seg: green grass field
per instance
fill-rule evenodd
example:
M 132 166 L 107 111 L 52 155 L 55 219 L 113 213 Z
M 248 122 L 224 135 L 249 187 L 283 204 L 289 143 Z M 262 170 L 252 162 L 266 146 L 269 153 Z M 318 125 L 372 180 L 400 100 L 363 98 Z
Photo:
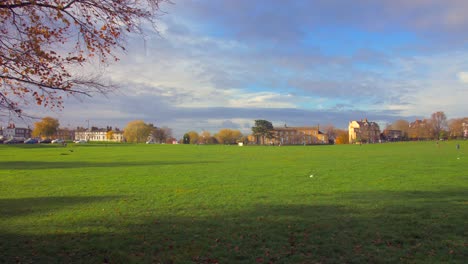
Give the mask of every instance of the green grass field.
M 466 263 L 468 256 L 468 141 L 456 142 L 450 141 L 437 144 L 433 142 L 362 145 L 267 147 L 255 146 L 117 145 L 94 144 L 63 147 L 57 146 L 0 145 L 0 263 L 285 263 Z M 455 150 L 458 142 L 462 150 Z

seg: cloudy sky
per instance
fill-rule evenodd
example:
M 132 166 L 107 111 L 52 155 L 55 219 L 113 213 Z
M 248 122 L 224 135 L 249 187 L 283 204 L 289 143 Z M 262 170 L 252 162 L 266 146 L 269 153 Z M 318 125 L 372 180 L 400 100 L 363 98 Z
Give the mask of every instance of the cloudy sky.
M 402 118 L 411 121 L 416 118 L 427 117 L 435 111 L 444 111 L 449 118 L 468 116 L 468 0 L 318 0 L 314 1 L 246 0 L 205 1 L 173 0 L 173 4 L 166 4 L 161 7 L 165 13 L 158 21 L 159 34 L 149 34 L 145 37 L 131 36 L 128 41 L 128 51 L 120 56 L 122 61 L 105 69 L 105 77 L 120 85 L 120 90 L 105 96 L 67 100 L 64 110 L 48 114 L 59 118 L 63 126 L 87 126 L 87 119 L 91 125 L 124 127 L 128 121 L 138 119 L 173 128 L 177 137 L 190 130 L 215 132 L 222 128 L 236 128 L 248 133 L 255 119 L 268 119 L 275 125 L 321 125 L 332 124 L 340 128 L 346 128 L 350 120 L 368 118 L 384 124 Z

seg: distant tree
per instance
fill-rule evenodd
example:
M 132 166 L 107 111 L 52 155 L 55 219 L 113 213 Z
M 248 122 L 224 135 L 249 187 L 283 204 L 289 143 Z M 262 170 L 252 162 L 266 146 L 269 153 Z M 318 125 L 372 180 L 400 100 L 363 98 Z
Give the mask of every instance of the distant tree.
M 243 135 L 238 141 L 241 142 L 246 145 L 247 144 L 249 143 L 249 139 L 248 136 Z
M 386 129 L 385 130 L 394 130 L 401 131 L 401 138 L 397 139 L 400 140 L 407 140 L 409 136 L 410 125 L 408 121 L 400 119 L 395 121 L 391 124 L 387 125 Z M 384 130 L 384 134 L 386 136 L 388 135 Z
M 218 139 L 213 135 L 206 140 L 207 144 L 219 144 Z
M 165 143 L 168 144 L 173 144 L 173 142 L 177 141 L 177 139 L 171 136 L 171 137 L 166 138 L 166 139 Z
M 237 143 L 237 141 L 241 139 L 242 135 L 242 133 L 238 130 L 225 129 L 221 129 L 215 136 L 219 144 L 233 144 Z
M 117 48 L 124 49 L 127 33 L 143 33 L 141 27 L 144 21 L 153 25 L 160 5 L 164 0 L 113 0 L 1 0 L 0 8 L 0 111 L 9 111 L 16 114 L 21 115 L 23 106 L 32 103 L 52 108 L 57 107 L 62 107 L 63 95 L 72 94 L 83 94 L 90 95 L 94 92 L 106 92 L 109 87 L 96 76 L 88 76 L 80 75 L 80 69 L 84 68 L 88 62 L 92 62 L 94 58 L 103 65 L 118 59 L 114 53 Z
M 172 131 L 170 128 L 166 127 L 159 128 L 154 126 L 153 125 L 151 134 L 154 140 L 155 140 L 159 143 L 163 143 L 166 142 L 167 138 L 173 137 L 172 136 Z
M 261 142 L 259 143 L 264 144 L 265 142 L 265 138 L 271 139 L 272 137 L 273 139 L 273 126 L 271 122 L 266 120 L 255 120 L 255 126 L 251 128 L 253 133 L 256 137 L 261 139 Z
M 114 139 L 114 132 L 112 130 L 108 130 L 106 133 L 106 138 L 107 140 L 111 140 Z
M 40 121 L 35 123 L 34 125 L 34 129 L 31 134 L 35 137 L 50 137 L 57 133 L 57 131 L 59 127 L 59 122 L 57 119 L 50 117 L 45 117 Z
M 447 126 L 447 118 L 444 112 L 440 111 L 432 114 L 430 119 L 431 123 L 432 130 L 433 136 L 434 139 L 438 139 L 442 136 L 441 133 Z
M 423 120 L 417 120 L 410 124 L 408 132 L 408 136 L 410 139 L 417 140 L 427 140 L 433 137 L 433 131 L 432 124 L 431 120 L 425 119 Z
M 189 133 L 185 133 L 183 136 L 182 143 L 185 144 L 190 144 L 190 137 Z
M 165 131 L 159 128 L 154 128 L 151 134 L 153 138 L 157 143 L 161 143 L 165 141 L 166 138 Z
M 336 138 L 338 129 L 333 126 L 332 124 L 329 124 L 324 126 L 323 125 L 322 129 L 327 136 L 329 140 L 334 140 Z
M 126 141 L 132 143 L 138 143 L 145 142 L 150 134 L 151 132 L 151 126 L 143 121 L 141 120 L 136 120 L 128 123 L 124 130 L 124 136 Z
M 448 123 L 449 134 L 451 138 L 463 138 L 464 136 L 463 122 L 468 124 L 468 117 L 464 117 L 466 118 L 458 118 L 449 120 Z
M 189 144 L 198 144 L 199 142 L 199 134 L 195 131 L 190 131 L 185 134 L 188 134 L 189 138 Z
M 449 132 L 446 130 L 442 130 L 439 132 L 439 135 L 438 139 L 444 139 L 444 140 L 448 139 L 449 135 Z
M 349 138 L 348 131 L 343 130 L 339 129 L 336 129 L 335 132 L 336 133 L 335 144 L 349 144 Z
M 400 120 L 402 119 L 398 120 L 397 120 L 392 123 L 391 128 L 393 130 L 397 130 L 402 131 L 403 137 L 403 138 L 407 138 L 408 136 L 409 126 L 409 122 L 405 120 Z
M 172 138 L 173 136 L 173 132 L 171 128 L 164 126 L 159 129 L 163 130 L 165 135 L 166 139 L 168 138 Z
M 204 131 L 200 134 L 199 143 L 204 144 L 212 144 L 211 140 L 210 140 L 212 137 L 210 132 L 208 131 Z

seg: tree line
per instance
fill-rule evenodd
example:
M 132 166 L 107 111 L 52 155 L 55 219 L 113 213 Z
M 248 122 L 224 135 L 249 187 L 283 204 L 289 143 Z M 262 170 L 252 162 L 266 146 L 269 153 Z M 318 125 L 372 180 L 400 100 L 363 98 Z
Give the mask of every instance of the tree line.
M 240 142 L 247 143 L 248 141 L 248 137 L 243 135 L 239 130 L 223 128 L 216 133 L 212 134 L 210 132 L 206 131 L 199 133 L 195 131 L 190 131 L 184 134 L 181 143 L 186 144 L 236 144 Z
M 411 122 L 401 119 L 387 125 L 382 132 L 382 138 L 389 131 L 401 131 L 399 140 L 418 140 L 441 139 L 454 139 L 467 137 L 466 132 L 468 128 L 468 117 L 460 118 L 448 119 L 443 111 L 433 112 L 429 118 L 422 119 Z M 173 135 L 172 129 L 165 127 L 158 127 L 151 123 L 146 123 L 142 120 L 135 120 L 128 123 L 123 132 L 124 136 L 126 142 L 135 143 L 142 143 L 146 142 L 159 143 L 172 143 L 177 140 Z M 249 135 L 244 135 L 240 130 L 224 128 L 213 134 L 207 131 L 203 131 L 199 133 L 193 130 L 185 133 L 178 143 L 187 144 L 235 144 L 241 142 L 247 144 L 249 141 Z M 49 138 L 57 134 L 60 125 L 57 119 L 49 117 L 45 117 L 40 121 L 35 123 L 32 135 L 36 137 Z M 255 120 L 255 124 L 252 128 L 252 136 L 258 138 L 260 142 L 265 142 L 265 139 L 270 139 L 274 137 L 274 128 L 271 122 L 267 120 Z M 326 125 L 321 127 L 323 132 L 336 144 L 348 144 L 348 131 L 346 130 L 337 128 L 332 125 Z M 107 132 L 111 138 L 113 132 L 111 127 L 107 127 Z
M 418 140 L 441 139 L 457 139 L 466 137 L 465 130 L 468 129 L 468 117 L 448 119 L 446 115 L 442 110 L 431 114 L 431 117 L 416 120 L 412 122 L 409 122 L 405 120 L 398 120 L 386 126 L 386 130 L 397 130 L 402 132 L 402 140 Z
M 151 123 L 146 123 L 141 120 L 134 120 L 127 124 L 123 132 L 124 137 L 126 142 L 135 143 L 143 143 L 149 141 L 155 143 L 171 143 L 176 140 L 173 136 L 172 129 L 164 126 L 162 127 L 158 127 Z M 38 138 L 48 138 L 57 137 L 60 125 L 59 120 L 51 117 L 44 117 L 42 120 L 34 123 L 34 127 L 32 131 L 32 136 Z M 89 131 L 96 131 L 105 130 L 107 139 L 112 139 L 114 133 L 121 131 L 118 129 L 113 129 L 109 126 L 103 129 L 98 128 L 93 126 Z M 78 126 L 77 130 L 88 130 Z

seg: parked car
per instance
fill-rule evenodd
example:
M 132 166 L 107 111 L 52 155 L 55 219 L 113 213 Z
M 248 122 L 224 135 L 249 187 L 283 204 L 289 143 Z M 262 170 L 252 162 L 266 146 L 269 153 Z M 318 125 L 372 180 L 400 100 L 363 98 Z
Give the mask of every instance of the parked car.
M 38 140 L 33 138 L 30 138 L 26 140 L 23 142 L 26 144 L 37 144 L 39 141 Z
M 61 144 L 65 142 L 64 140 L 60 139 L 55 139 L 50 142 L 53 144 Z
M 12 139 L 9 139 L 5 141 L 4 140 L 4 144 L 15 144 L 22 143 L 21 141 L 14 138 L 10 138 Z
M 43 144 L 47 144 L 51 143 L 51 139 L 42 139 L 44 140 L 40 140 L 39 143 Z
M 83 139 L 79 139 L 81 140 L 75 140 L 74 143 L 78 144 L 82 144 L 87 143 L 87 141 Z

